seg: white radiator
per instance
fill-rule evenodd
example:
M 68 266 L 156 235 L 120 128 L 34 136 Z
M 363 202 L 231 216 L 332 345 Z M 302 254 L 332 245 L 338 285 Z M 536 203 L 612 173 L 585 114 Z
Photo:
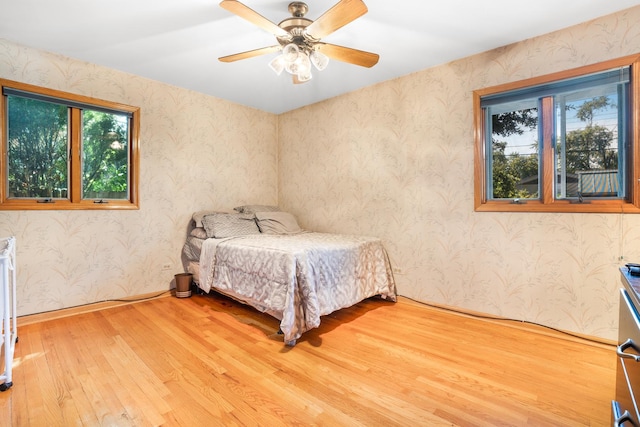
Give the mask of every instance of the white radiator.
M 5 391 L 13 385 L 12 378 L 12 369 L 15 345 L 18 339 L 17 334 L 16 303 L 16 276 L 15 237 L 9 237 L 0 239 L 0 310 L 2 326 L 2 345 L 0 354 L 4 355 L 4 371 L 0 376 L 0 391 Z

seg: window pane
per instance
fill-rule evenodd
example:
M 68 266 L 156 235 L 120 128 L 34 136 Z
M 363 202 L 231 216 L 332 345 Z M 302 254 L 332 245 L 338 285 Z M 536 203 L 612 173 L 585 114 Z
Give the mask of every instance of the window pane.
M 8 198 L 67 198 L 69 185 L 68 174 L 68 108 L 63 105 L 15 96 L 7 96 L 8 118 Z
M 82 182 L 84 199 L 128 199 L 129 195 L 129 149 L 128 145 L 129 137 L 129 118 L 124 114 L 117 114 L 84 109 L 83 114 L 82 141 Z
M 486 140 L 491 142 L 491 147 L 486 147 L 491 156 L 487 156 L 488 161 L 487 170 L 490 174 L 487 181 L 491 183 L 490 199 L 538 198 L 540 193 L 539 186 L 539 169 L 538 118 L 537 99 L 530 99 L 521 101 L 503 103 L 488 107 L 486 116 L 489 121 L 487 125 L 488 133 Z
M 556 97 L 556 154 L 555 158 L 556 184 L 556 198 L 580 198 L 584 197 L 613 198 L 624 197 L 624 162 L 620 160 L 624 145 L 624 132 L 619 132 L 619 128 L 624 121 L 623 109 L 618 108 L 625 103 L 620 97 L 624 95 L 615 84 L 561 94 Z M 620 85 L 621 90 L 625 85 Z

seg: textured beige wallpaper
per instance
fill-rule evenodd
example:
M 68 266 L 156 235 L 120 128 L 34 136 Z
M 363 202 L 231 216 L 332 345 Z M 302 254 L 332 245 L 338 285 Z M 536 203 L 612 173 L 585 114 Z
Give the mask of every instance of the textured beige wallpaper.
M 626 261 L 640 262 L 640 215 L 474 213 L 473 206 L 473 153 L 472 90 L 585 65 L 640 52 L 640 6 L 598 20 L 423 71 L 279 116 L 279 203 L 296 214 L 306 228 L 324 231 L 375 235 L 384 238 L 395 268 L 399 294 L 415 299 L 524 320 L 608 339 L 617 336 L 619 266 Z
M 141 107 L 141 210 L 125 212 L 98 212 L 86 211 L 0 212 L 0 235 L 16 235 L 18 253 L 18 310 L 21 315 L 167 289 L 174 273 L 181 271 L 180 252 L 190 214 L 198 209 L 229 208 L 242 203 L 278 203 L 297 215 L 305 229 L 374 235 L 384 239 L 395 267 L 401 271 L 396 277 L 400 294 L 411 298 L 525 320 L 613 340 L 617 334 L 618 267 L 626 261 L 640 261 L 640 215 L 473 213 L 473 136 L 471 94 L 472 90 L 640 52 L 640 7 L 608 17 L 400 78 L 276 117 L 272 115 L 160 83 L 0 40 L 0 77 Z
M 109 299 L 167 290 L 174 274 L 182 272 L 181 251 L 191 214 L 196 210 L 218 208 L 229 209 L 239 204 L 258 202 L 277 203 L 277 116 L 157 82 L 18 45 L 0 39 L 0 77 L 141 107 L 140 151 L 141 155 L 140 211 L 38 211 L 0 211 L 0 236 L 16 235 L 18 287 L 18 315 L 42 312 Z

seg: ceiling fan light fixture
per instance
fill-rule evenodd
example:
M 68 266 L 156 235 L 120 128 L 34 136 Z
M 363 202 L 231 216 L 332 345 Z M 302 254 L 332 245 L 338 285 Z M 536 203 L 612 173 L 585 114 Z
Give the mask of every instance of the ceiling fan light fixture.
M 285 61 L 285 68 L 290 74 L 303 75 L 309 74 L 311 69 L 311 63 L 306 53 L 302 52 L 298 56 L 295 61 L 291 62 Z
M 320 71 L 324 70 L 327 66 L 329 62 L 329 57 L 318 51 L 314 50 L 311 54 L 310 57 L 311 63 Z
M 311 64 L 319 71 L 325 70 L 329 62 L 329 58 L 369 68 L 378 63 L 379 55 L 333 44 L 321 42 L 322 39 L 366 13 L 368 9 L 362 0 L 341 0 L 314 21 L 305 17 L 308 7 L 306 3 L 299 1 L 289 3 L 289 12 L 293 15 L 276 24 L 237 0 L 221 0 L 220 6 L 230 12 L 273 34 L 276 38 L 279 45 L 265 47 L 218 58 L 223 62 L 232 62 L 278 51 L 280 55 L 270 61 L 269 66 L 278 76 L 284 70 L 293 75 L 294 84 L 312 79 Z
M 296 61 L 297 67 L 297 74 L 300 75 L 305 75 L 310 74 L 311 70 L 311 62 L 309 56 L 306 54 L 301 54 Z
M 298 46 L 294 43 L 290 43 L 286 45 L 285 45 L 282 50 L 282 56 L 285 62 L 288 63 L 293 63 L 298 57 L 300 53 L 300 50 Z
M 278 56 L 271 61 L 270 60 L 269 66 L 278 76 L 281 75 L 285 67 L 285 62 L 282 56 L 283 55 L 278 55 Z
M 312 79 L 312 75 L 310 71 L 306 72 L 308 73 L 301 73 L 297 74 L 298 81 L 300 82 L 304 82 L 308 81 Z

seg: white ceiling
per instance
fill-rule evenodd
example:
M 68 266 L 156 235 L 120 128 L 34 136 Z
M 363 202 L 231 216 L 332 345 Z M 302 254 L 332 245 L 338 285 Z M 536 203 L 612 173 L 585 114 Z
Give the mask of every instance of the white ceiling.
M 217 57 L 277 44 L 274 36 L 219 7 L 217 0 L 0 0 L 0 38 L 128 72 L 207 94 L 273 113 L 281 113 L 377 83 L 470 55 L 583 22 L 640 4 L 639 0 L 541 0 L 525 3 L 508 0 L 473 1 L 465 0 L 428 1 L 422 0 L 364 0 L 369 9 L 368 13 L 327 37 L 323 41 L 380 54 L 380 62 L 370 69 L 334 61 L 322 72 L 315 71 L 311 82 L 294 85 L 288 75 L 276 76 L 267 65 L 274 54 L 228 63 L 218 62 Z M 245 4 L 276 24 L 289 16 L 288 0 L 242 0 Z M 308 0 L 309 10 L 306 17 L 314 21 L 339 0 Z

